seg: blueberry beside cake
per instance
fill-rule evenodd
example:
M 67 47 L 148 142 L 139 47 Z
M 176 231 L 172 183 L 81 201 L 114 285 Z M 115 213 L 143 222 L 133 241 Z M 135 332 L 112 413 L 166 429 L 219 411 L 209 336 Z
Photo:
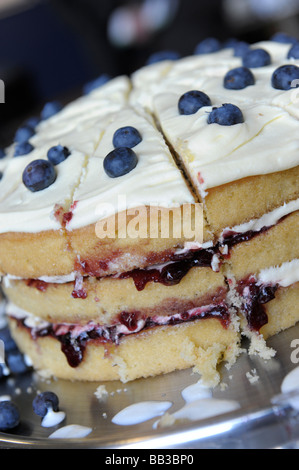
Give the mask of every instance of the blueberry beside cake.
M 274 353 L 266 344 L 267 338 L 299 321 L 299 252 L 298 235 L 299 213 L 299 142 L 296 82 L 299 78 L 299 63 L 292 45 L 268 41 L 252 45 L 242 57 L 233 48 L 150 64 L 135 72 L 130 78 L 123 76 L 111 80 L 40 121 L 33 130 L 21 129 L 1 161 L 0 236 L 0 267 L 3 289 L 7 298 L 7 314 L 12 333 L 21 350 L 30 356 L 34 366 L 61 378 L 83 380 L 132 380 L 191 367 L 212 385 L 219 382 L 218 364 L 225 362 L 230 366 L 239 356 L 242 335 L 251 339 L 249 351 L 270 358 Z

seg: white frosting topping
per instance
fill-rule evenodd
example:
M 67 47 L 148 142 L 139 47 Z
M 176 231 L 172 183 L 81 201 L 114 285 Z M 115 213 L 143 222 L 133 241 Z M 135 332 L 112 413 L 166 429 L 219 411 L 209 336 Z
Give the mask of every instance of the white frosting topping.
M 27 156 L 13 158 L 14 144 L 7 151 L 7 157 L 0 161 L 0 171 L 5 172 L 0 184 L 0 233 L 9 231 L 22 232 L 35 232 L 60 229 L 60 223 L 53 215 L 57 206 L 62 206 L 66 212 L 73 209 L 73 216 L 67 227 L 68 231 L 79 228 L 126 209 L 146 205 L 156 205 L 169 208 L 178 205 L 195 202 L 163 139 L 162 133 L 156 129 L 147 111 L 153 113 L 161 129 L 182 160 L 191 181 L 203 197 L 210 188 L 250 176 L 282 171 L 297 166 L 299 162 L 299 124 L 298 89 L 294 88 L 287 91 L 274 89 L 271 85 L 271 77 L 274 70 L 282 64 L 299 64 L 296 60 L 286 58 L 290 46 L 269 41 L 255 44 L 253 48 L 262 47 L 270 53 L 272 60 L 271 65 L 252 69 L 256 84 L 241 90 L 226 90 L 223 85 L 223 79 L 226 72 L 242 65 L 241 59 L 233 56 L 233 49 L 227 49 L 211 54 L 186 57 L 177 61 L 168 61 L 141 68 L 130 77 L 121 76 L 69 104 L 60 112 L 37 126 L 36 134 L 29 140 L 36 149 Z M 117 129 L 131 124 L 143 134 L 143 141 L 134 149 L 138 156 L 138 165 L 131 173 L 116 179 L 109 178 L 103 170 L 103 159 L 112 149 L 112 136 Z M 232 126 L 208 125 L 207 120 L 211 107 L 202 108 L 195 115 L 181 116 L 178 111 L 178 100 L 182 94 L 193 89 L 198 89 L 208 94 L 214 107 L 228 102 L 239 106 L 244 116 L 244 123 Z M 51 187 L 37 193 L 32 193 L 22 184 L 22 173 L 26 165 L 37 158 L 47 158 L 48 148 L 60 144 L 68 147 L 72 153 L 68 159 L 56 167 L 57 179 Z
M 26 166 L 34 160 L 46 158 L 47 148 L 42 147 L 35 150 L 28 155 L 21 157 L 11 159 L 4 173 L 3 178 L 0 184 L 1 188 L 0 193 L 0 232 L 20 231 L 29 232 L 36 232 L 46 230 L 57 230 L 61 228 L 60 224 L 54 214 L 56 205 L 67 207 L 72 201 L 74 188 L 80 179 L 81 175 L 81 169 L 84 164 L 85 159 L 85 155 L 77 151 L 73 151 L 71 157 L 55 167 L 57 175 L 55 182 L 45 190 L 34 193 L 28 190 L 22 182 L 22 173 Z
M 95 152 L 89 159 L 84 177 L 73 195 L 76 204 L 71 221 L 66 228 L 72 230 L 91 223 L 127 209 L 148 205 L 170 208 L 176 205 L 195 202 L 194 198 L 185 183 L 181 173 L 176 166 L 166 145 L 161 135 L 156 129 L 151 121 L 130 107 L 126 107 L 119 112 L 108 125 L 105 130 Z M 116 130 L 127 125 L 135 127 L 141 133 L 142 141 L 133 149 L 138 158 L 138 163 L 135 169 L 128 174 L 121 177 L 116 180 L 107 176 L 103 169 L 103 162 L 107 154 L 113 150 L 112 140 Z

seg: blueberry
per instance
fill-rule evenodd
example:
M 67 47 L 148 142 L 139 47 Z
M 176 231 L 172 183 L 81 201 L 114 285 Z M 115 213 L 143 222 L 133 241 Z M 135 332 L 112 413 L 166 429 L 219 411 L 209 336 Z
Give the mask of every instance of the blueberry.
M 9 401 L 4 401 L 0 402 L 0 430 L 5 431 L 16 428 L 18 425 L 20 421 L 20 415 L 19 411 L 17 407 L 13 402 Z
M 269 53 L 265 50 L 260 48 L 258 49 L 253 49 L 248 51 L 243 57 L 243 66 L 250 68 L 254 68 L 266 66 L 271 64 L 271 57 Z
M 0 381 L 4 376 L 4 372 L 3 365 L 0 361 Z
M 21 374 L 25 373 L 28 369 L 26 362 L 25 362 L 23 354 L 17 349 L 11 351 L 6 354 L 6 360 L 7 366 L 11 373 L 14 374 Z
M 288 59 L 299 59 L 299 42 L 298 42 L 294 44 L 290 49 L 287 56 Z
M 279 33 L 275 33 L 271 38 L 272 41 L 285 44 L 295 44 L 298 40 L 295 38 L 286 33 L 282 32 L 277 32 Z
M 255 84 L 255 80 L 254 76 L 250 70 L 246 67 L 239 67 L 228 71 L 224 78 L 224 88 L 229 89 L 236 90 L 240 90 Z
M 138 162 L 138 158 L 134 151 L 129 148 L 125 147 L 119 147 L 114 150 L 108 154 L 104 160 L 103 166 L 105 171 L 108 176 L 112 178 L 116 178 L 124 175 L 132 171 L 136 166 Z
M 233 48 L 240 42 L 237 38 L 231 37 L 233 38 L 228 38 L 228 39 L 224 41 L 223 48 L 225 49 L 229 48 Z
M 55 412 L 58 412 L 59 402 L 58 396 L 54 393 L 50 391 L 46 391 L 39 394 L 35 397 L 32 403 L 34 413 L 38 415 L 39 416 L 44 417 L 47 413 L 48 410 L 51 409 Z
M 28 142 L 28 141 L 35 133 L 34 129 L 30 126 L 29 125 L 25 125 L 21 127 L 16 131 L 16 133 L 14 139 L 15 142 L 21 144 Z
M 209 97 L 203 92 L 196 90 L 191 91 L 187 92 L 180 97 L 178 104 L 179 113 L 182 115 L 190 115 L 194 114 L 201 108 L 207 106 L 211 106 L 211 101 Z
M 0 148 L 0 159 L 2 159 L 6 157 L 6 154 L 4 149 Z
M 0 340 L 3 341 L 6 353 L 14 350 L 17 349 L 16 343 L 15 342 L 12 337 L 8 327 L 7 327 L 0 329 Z
M 295 88 L 299 85 L 295 83 L 297 82 L 292 82 L 299 79 L 299 67 L 292 65 L 284 65 L 274 70 L 271 81 L 273 88 L 283 90 L 288 90 L 292 88 Z
M 206 54 L 216 52 L 220 50 L 221 48 L 221 44 L 219 40 L 215 38 L 211 37 L 212 38 L 207 38 L 200 42 L 196 47 L 194 53 L 197 55 Z
M 243 57 L 248 53 L 250 49 L 250 45 L 246 42 L 242 41 L 239 41 L 239 42 L 235 44 L 233 48 L 234 50 L 234 56 L 237 57 Z
M 36 128 L 40 121 L 40 118 L 38 117 L 33 116 L 28 119 L 27 120 L 25 124 L 26 125 L 34 129 Z
M 103 74 L 101 75 L 95 79 L 90 81 L 84 85 L 83 89 L 83 93 L 85 94 L 89 94 L 90 93 L 96 89 L 100 87 L 109 81 L 111 77 L 110 76 L 106 74 Z
M 180 58 L 180 54 L 178 52 L 169 50 L 164 50 L 166 51 L 161 51 L 151 54 L 146 63 L 148 65 L 168 60 L 170 61 L 174 61 L 179 59 Z
M 41 112 L 41 118 L 42 120 L 46 120 L 58 113 L 62 108 L 62 104 L 57 101 L 52 101 L 54 102 L 50 102 L 46 103 L 44 107 Z
M 213 109 L 209 115 L 208 120 L 208 124 L 216 123 L 223 126 L 231 126 L 237 124 L 243 123 L 244 119 L 243 115 L 240 109 L 236 106 L 232 104 L 223 104 L 222 106 L 217 108 L 213 108 Z
M 44 160 L 40 159 L 34 161 L 27 165 L 27 166 L 23 172 L 23 176 L 22 179 L 24 184 L 30 191 L 35 192 L 45 189 L 54 183 L 56 179 L 56 172 L 54 166 L 51 162 Z
M 121 128 L 116 131 L 113 137 L 113 144 L 115 148 L 121 147 L 125 147 L 132 148 L 139 144 L 142 140 L 142 138 L 138 130 L 135 128 L 131 126 L 127 126 Z
M 18 157 L 21 156 L 26 155 L 33 151 L 34 149 L 33 145 L 28 142 L 24 142 L 16 145 L 14 153 L 14 157 Z
M 54 165 L 58 165 L 59 164 L 68 158 L 71 154 L 71 153 L 67 147 L 64 147 L 60 145 L 58 145 L 49 149 L 47 156 L 48 160 Z

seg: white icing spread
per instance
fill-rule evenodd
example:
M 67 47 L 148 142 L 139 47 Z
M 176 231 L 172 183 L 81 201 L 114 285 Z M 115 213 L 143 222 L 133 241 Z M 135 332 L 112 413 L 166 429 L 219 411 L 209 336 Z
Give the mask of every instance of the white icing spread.
M 53 427 L 59 424 L 64 420 L 66 415 L 65 412 L 61 411 L 55 411 L 50 407 L 49 407 L 46 414 L 43 418 L 41 422 L 41 426 L 44 427 Z
M 89 435 L 92 431 L 92 428 L 90 427 L 75 424 L 71 424 L 60 428 L 52 433 L 48 437 L 52 439 L 77 439 L 84 438 Z
M 158 416 L 160 416 L 169 409 L 172 405 L 172 403 L 167 401 L 164 402 L 160 401 L 148 401 L 136 403 L 125 408 L 115 415 L 112 419 L 112 423 L 119 425 L 132 425 L 147 421 Z
M 261 270 L 258 276 L 258 283 L 261 284 L 270 285 L 268 284 L 278 285 L 283 287 L 287 287 L 294 284 L 299 281 L 299 259 L 296 259 L 289 262 L 286 262 L 279 266 L 272 267 L 265 269 Z
M 182 390 L 181 394 L 186 403 L 189 403 L 204 398 L 211 398 L 212 396 L 212 391 L 210 388 L 203 384 L 200 381 L 187 387 Z
M 50 276 L 42 276 L 36 279 L 48 283 L 53 283 L 62 284 L 75 281 L 77 277 L 78 276 L 76 272 L 73 272 L 68 275 Z M 3 276 L 3 282 L 5 286 L 5 287 L 9 288 L 11 285 L 11 281 L 13 281 L 22 280 L 23 278 L 7 274 L 7 275 Z
M 228 413 L 239 409 L 240 405 L 237 401 L 212 398 L 202 398 L 190 402 L 186 404 L 180 409 L 176 412 L 171 415 L 175 420 L 187 420 L 194 421 L 206 419 L 226 413 Z
M 121 76 L 69 104 L 60 112 L 37 126 L 37 133 L 29 140 L 36 148 L 28 156 L 13 158 L 14 144 L 7 149 L 7 157 L 0 161 L 0 170 L 5 172 L 0 184 L 0 233 L 11 231 L 33 233 L 45 230 L 58 230 L 61 224 L 54 216 L 56 205 L 62 206 L 66 211 L 74 207 L 73 216 L 67 227 L 70 231 L 79 228 L 122 210 L 145 204 L 167 207 L 194 201 L 159 132 L 155 128 L 147 111 L 155 113 L 159 125 L 183 161 L 190 178 L 200 195 L 204 197 L 209 188 L 250 176 L 282 171 L 297 166 L 299 162 L 299 124 L 298 89 L 294 88 L 287 91 L 274 89 L 271 85 L 271 77 L 274 70 L 282 64 L 299 64 L 296 60 L 286 58 L 290 46 L 268 41 L 251 46 L 264 48 L 271 54 L 272 62 L 269 66 L 252 69 L 256 83 L 242 90 L 226 90 L 223 86 L 223 78 L 227 71 L 241 65 L 241 59 L 233 56 L 233 49 L 226 49 L 213 54 L 186 57 L 177 61 L 167 61 L 142 68 L 133 74 L 131 78 Z M 112 148 L 113 131 L 125 125 L 134 125 L 143 133 L 144 140 L 135 148 L 140 162 L 134 171 L 116 180 L 108 178 L 102 168 L 103 159 Z M 208 125 L 206 121 L 210 107 L 203 108 L 191 116 L 181 116 L 178 112 L 178 100 L 183 93 L 192 89 L 198 89 L 208 94 L 214 107 L 228 101 L 240 107 L 246 122 L 232 126 Z M 21 180 L 23 168 L 35 158 L 45 158 L 49 147 L 58 144 L 68 146 L 73 155 L 56 167 L 58 176 L 55 183 L 43 191 L 32 193 L 25 188 Z
M 253 219 L 250 221 L 237 226 L 229 227 L 225 228 L 222 233 L 220 237 L 220 241 L 225 241 L 225 233 L 228 232 L 245 233 L 249 231 L 257 232 L 266 227 L 270 227 L 278 223 L 278 221 L 287 215 L 299 210 L 299 199 L 297 199 L 283 205 L 284 206 L 279 207 L 268 213 L 264 214 L 261 218 L 257 219 Z

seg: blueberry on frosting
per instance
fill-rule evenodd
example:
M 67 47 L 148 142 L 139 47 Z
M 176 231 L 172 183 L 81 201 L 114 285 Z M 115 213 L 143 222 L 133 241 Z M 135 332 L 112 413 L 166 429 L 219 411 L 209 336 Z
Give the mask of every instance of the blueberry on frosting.
M 142 141 L 142 137 L 139 132 L 135 127 L 130 126 L 126 126 L 119 129 L 114 133 L 113 140 L 113 144 L 115 148 L 122 147 L 132 148 L 139 144 Z
M 4 159 L 6 157 L 6 153 L 4 149 L 2 148 L 0 148 L 0 159 Z
M 196 56 L 197 55 L 212 53 L 219 51 L 222 47 L 220 42 L 218 39 L 211 37 L 212 38 L 207 38 L 200 42 L 196 47 L 194 52 Z
M 289 34 L 282 32 L 276 32 L 271 38 L 272 41 L 284 44 L 295 44 L 298 40 L 292 36 L 289 35 Z
M 228 71 L 224 78 L 224 88 L 234 90 L 240 90 L 255 84 L 255 80 L 254 76 L 251 71 L 251 70 L 246 67 L 239 67 Z
M 243 57 L 243 66 L 250 68 L 256 68 L 266 66 L 271 64 L 271 57 L 269 53 L 265 50 L 260 48 L 258 49 L 253 49 L 248 51 Z
M 180 97 L 178 104 L 179 113 L 182 115 L 190 115 L 194 114 L 201 108 L 207 106 L 211 106 L 211 101 L 208 95 L 203 92 L 197 90 L 193 90 L 187 92 Z
M 14 153 L 14 157 L 17 157 L 29 154 L 34 148 L 33 145 L 28 142 L 23 142 L 25 143 L 20 143 L 16 145 Z
M 14 139 L 15 142 L 20 144 L 25 143 L 35 134 L 35 132 L 34 128 L 28 125 L 23 125 L 25 126 L 20 127 L 16 132 Z
M 34 129 L 36 128 L 40 121 L 40 118 L 35 116 L 33 116 L 28 119 L 27 120 L 25 124 L 26 125 Z
M 95 89 L 99 88 L 109 81 L 110 80 L 110 76 L 106 74 L 103 74 L 101 75 L 93 80 L 92 80 L 85 84 L 83 88 L 83 92 L 84 94 L 88 94 L 95 90 Z
M 152 54 L 151 54 L 146 63 L 146 65 L 149 65 L 168 60 L 169 61 L 174 61 L 179 59 L 180 58 L 180 54 L 178 52 L 169 50 L 165 50 L 163 51 L 156 52 Z
M 209 114 L 208 120 L 208 124 L 218 124 L 224 126 L 230 126 L 242 123 L 244 122 L 244 118 L 241 110 L 235 105 L 229 103 L 225 103 L 220 107 L 214 107 Z
M 54 165 L 58 165 L 69 157 L 71 153 L 68 148 L 61 145 L 57 145 L 49 149 L 47 156 L 48 160 Z
M 123 176 L 127 174 L 133 170 L 137 166 L 138 160 L 136 153 L 130 148 L 124 147 L 118 147 L 108 154 L 105 158 L 103 164 L 104 169 L 107 175 L 111 178 L 115 178 Z
M 48 119 L 59 112 L 62 108 L 62 104 L 57 101 L 52 101 L 54 102 L 50 102 L 46 103 L 42 111 L 41 112 L 41 118 L 42 120 L 46 120 Z
M 293 45 L 292 46 L 289 51 L 287 57 L 289 59 L 299 59 L 299 42 L 298 42 Z
M 273 88 L 283 90 L 288 90 L 298 87 L 298 83 L 294 81 L 299 79 L 299 67 L 295 65 L 283 65 L 278 68 L 273 72 L 271 82 Z
M 250 46 L 247 42 L 243 41 L 239 41 L 233 46 L 234 52 L 234 56 L 237 57 L 244 57 L 249 51 L 250 50 Z
M 43 190 L 47 188 L 55 182 L 56 178 L 56 172 L 53 164 L 46 160 L 39 159 L 34 161 L 27 165 L 23 172 L 22 180 L 25 186 L 32 192 L 37 192 Z
M 33 412 L 39 416 L 44 417 L 47 413 L 49 409 L 54 410 L 52 411 L 57 412 L 59 408 L 59 400 L 57 395 L 53 392 L 49 391 L 45 391 L 37 395 L 32 402 Z

